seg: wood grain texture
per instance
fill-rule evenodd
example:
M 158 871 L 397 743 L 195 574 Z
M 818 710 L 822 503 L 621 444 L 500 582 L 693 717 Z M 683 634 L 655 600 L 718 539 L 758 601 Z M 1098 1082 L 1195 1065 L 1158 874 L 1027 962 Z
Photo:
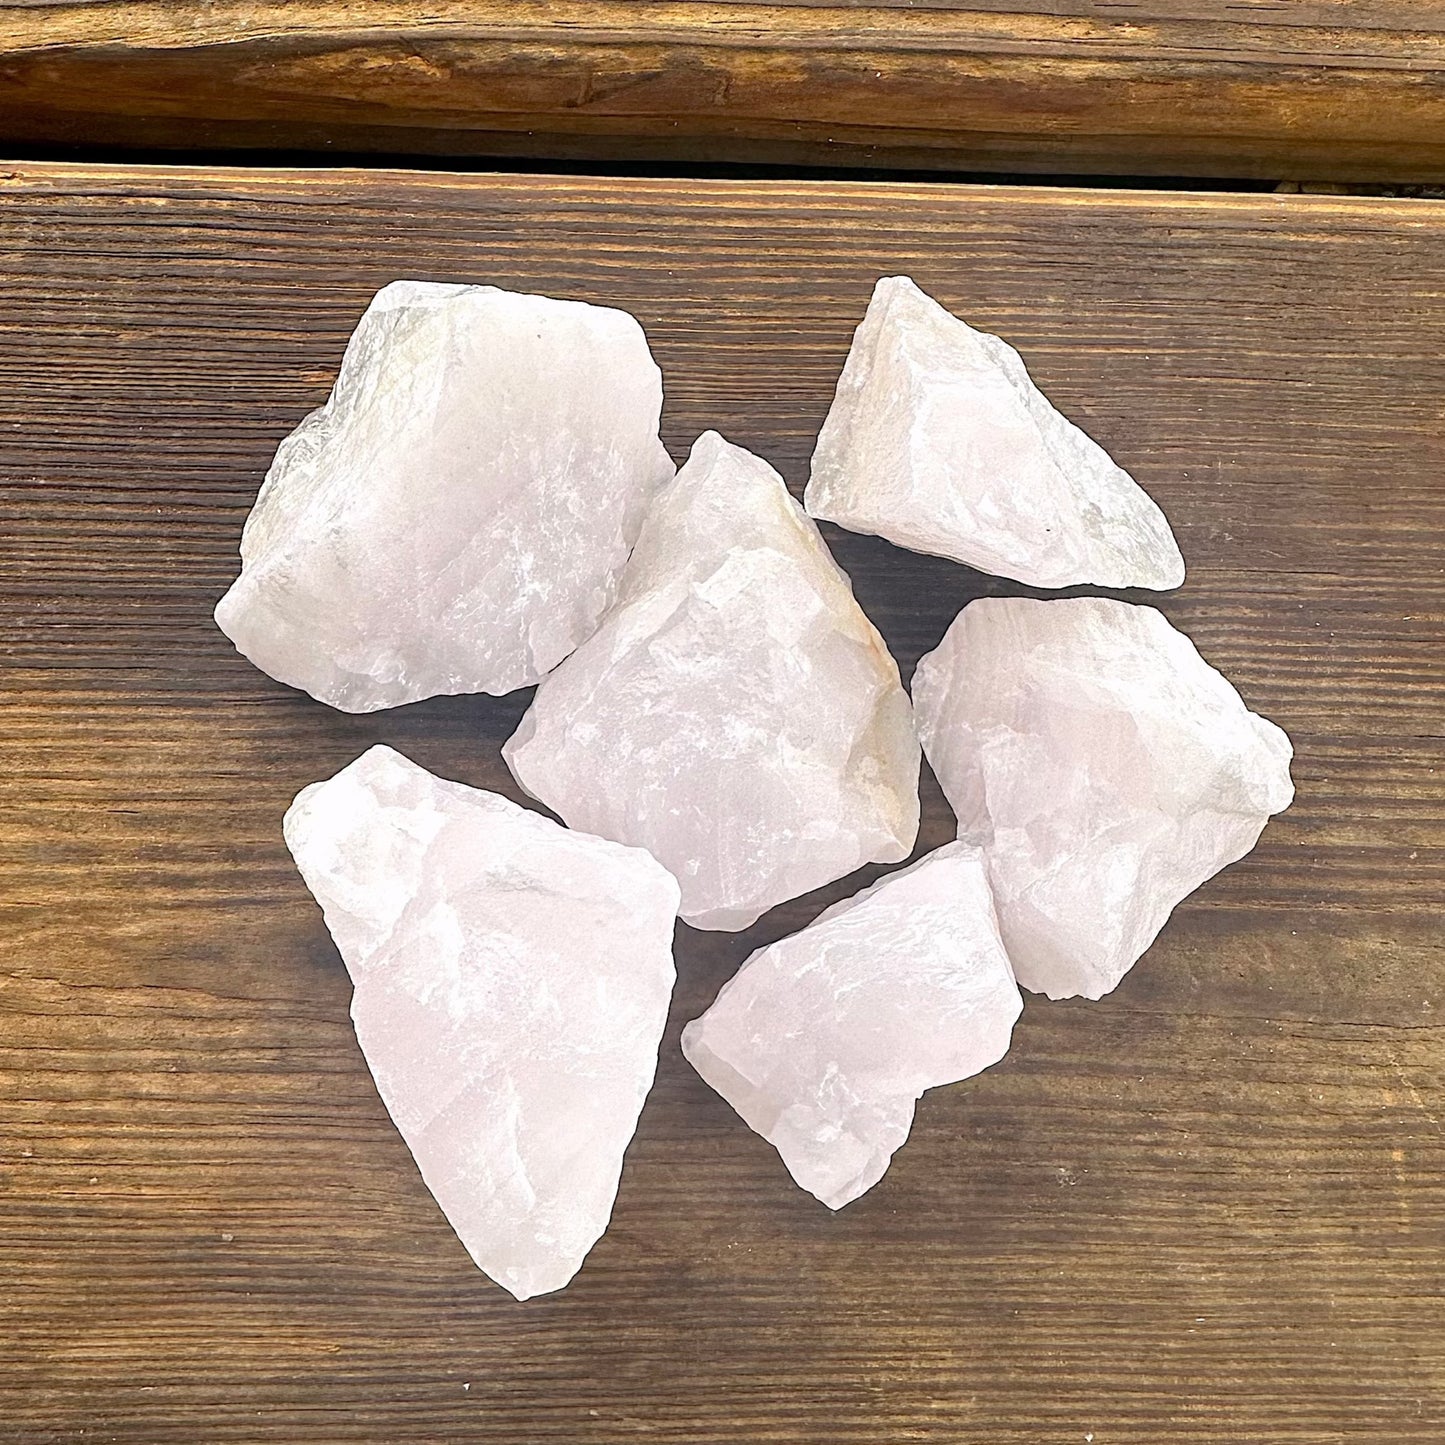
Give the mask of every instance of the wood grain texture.
M 1068 1445 L 1438 1445 L 1445 1427 L 1445 725 L 1444 212 L 1430 204 L 828 184 L 696 183 L 13 167 L 0 174 L 0 1435 L 18 1445 L 428 1441 Z M 656 1086 L 629 1154 L 613 1225 L 566 1293 L 517 1305 L 473 1268 L 427 1194 L 377 1099 L 349 1028 L 347 977 L 280 840 L 280 816 L 295 791 L 384 740 L 447 776 L 517 794 L 497 755 L 527 699 L 445 698 L 361 719 L 335 713 L 266 679 L 233 653 L 208 614 L 235 572 L 239 528 L 275 444 L 329 390 L 346 336 L 375 288 L 399 276 L 482 281 L 625 305 L 643 320 L 666 375 L 665 439 L 678 455 L 709 425 L 773 460 L 796 489 L 872 280 L 899 270 L 1019 347 L 1047 391 L 1141 478 L 1173 518 L 1191 572 L 1164 609 L 1296 743 L 1298 800 L 1251 855 L 1189 899 L 1118 992 L 1098 1004 L 1029 1001 L 1008 1059 L 978 1079 L 925 1097 L 912 1138 L 877 1189 L 834 1217 L 805 1194 L 680 1058 L 676 1036 L 754 945 L 798 927 L 858 879 L 793 903 L 737 937 L 678 930 L 679 983 Z M 970 596 L 1014 588 L 832 529 L 827 536 L 908 673 Z M 951 819 L 930 780 L 921 846 L 945 841 Z
M 1007 171 L 1388 181 L 1445 180 L 1445 0 L 996 0 L 972 6 L 925 2 L 756 4 L 745 0 L 368 0 L 32 0 L 0 5 L 0 140 L 29 145 L 255 148 L 620 160 L 743 161 Z

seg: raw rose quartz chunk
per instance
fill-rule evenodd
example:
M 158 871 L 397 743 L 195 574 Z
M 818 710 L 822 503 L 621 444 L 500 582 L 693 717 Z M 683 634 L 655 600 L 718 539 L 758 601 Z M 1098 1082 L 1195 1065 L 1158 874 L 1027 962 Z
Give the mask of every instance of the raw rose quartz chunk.
M 811 515 L 859 532 L 877 534 L 905 548 L 954 559 L 984 571 L 1052 589 L 1083 583 L 1117 587 L 1175 588 L 1184 580 L 1184 563 L 1167 522 L 1153 500 L 1094 441 L 1057 411 L 1031 380 L 1018 353 L 997 336 L 975 330 L 931 299 L 906 276 L 881 278 L 856 335 L 815 450 L 804 504 Z
M 1022 1005 L 999 934 L 983 864 L 976 848 L 954 842 L 827 910 L 801 932 L 754 952 L 708 1010 L 684 1029 L 683 1049 L 690 1062 L 754 1130 L 773 1143 L 796 1182 L 834 1210 L 860 1196 L 878 1181 L 909 1134 L 917 1099 L 926 1089 L 970 1077 L 1002 1059 Z
M 657 498 L 620 585 L 619 602 L 594 635 L 545 681 L 503 753 L 518 783 L 575 827 L 646 848 L 679 879 L 684 920 L 703 929 L 744 929 L 772 906 L 842 876 L 869 861 L 896 861 L 908 856 L 917 833 L 920 753 L 896 665 L 810 521 L 767 463 L 709 432 L 699 439 L 686 466 Z
M 1291 803 L 1290 740 L 1278 726 L 1248 710 L 1236 691 L 1156 609 L 1100 598 L 1046 601 L 985 597 L 965 607 L 936 650 L 921 659 L 912 684 L 919 730 L 927 756 L 958 818 L 959 836 L 984 848 L 1004 942 L 1021 985 L 1054 997 L 1099 997 L 1113 989 L 1156 936 L 1174 907 L 1203 881 L 1253 848 L 1268 818 Z
M 662 381 L 638 322 L 623 311 L 480 286 L 398 281 L 379 291 L 350 340 L 331 398 L 282 442 L 243 532 L 241 575 L 215 609 L 217 622 L 241 652 L 272 676 L 346 712 L 370 712 L 438 694 L 503 693 L 538 681 L 592 631 L 610 601 L 652 495 L 675 471 L 658 437 Z
M 302 790 L 285 818 L 285 838 L 335 940 L 354 984 L 352 1019 L 377 1089 L 443 1212 L 480 1268 L 519 1299 L 563 1288 L 608 1224 L 625 1152 L 652 1081 L 674 978 L 671 945 L 679 891 L 673 879 L 646 853 L 572 831 L 492 793 L 441 780 L 386 747 L 374 747 L 334 777 Z

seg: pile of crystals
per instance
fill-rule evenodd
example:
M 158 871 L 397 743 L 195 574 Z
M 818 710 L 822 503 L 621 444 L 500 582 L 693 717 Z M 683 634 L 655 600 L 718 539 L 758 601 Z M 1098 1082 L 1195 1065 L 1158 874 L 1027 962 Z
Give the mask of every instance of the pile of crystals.
M 566 822 L 435 775 L 381 746 L 296 797 L 284 835 L 352 977 L 355 1031 L 382 1098 L 441 1208 L 480 1268 L 520 1299 L 563 1287 L 608 1225 L 625 1152 L 653 1078 L 672 991 L 674 925 L 741 931 L 773 907 L 873 863 L 902 863 L 918 839 L 920 753 L 926 755 L 958 819 L 957 839 L 889 874 L 748 959 L 682 1039 L 697 1072 L 776 1150 L 797 1182 L 835 1210 L 874 1186 L 907 1136 L 922 1092 L 975 1074 L 1003 1058 L 1026 990 L 1095 999 L 1116 987 L 1187 893 L 1253 847 L 1269 817 L 1291 802 L 1290 746 L 1156 609 L 1101 597 L 988 596 L 965 607 L 904 692 L 897 666 L 820 536 L 815 517 L 1039 588 L 1176 588 L 1185 569 L 1165 516 L 1133 479 L 1042 395 L 1011 346 L 958 320 L 904 276 L 880 279 L 848 354 L 800 507 L 768 462 L 707 431 L 678 471 L 658 437 L 663 382 L 639 323 L 625 311 L 478 286 L 398 281 L 379 292 L 350 339 L 331 398 L 282 443 L 243 531 L 243 570 L 215 612 L 236 647 L 271 676 L 343 711 L 368 712 L 439 694 L 537 690 L 503 755 L 519 786 Z

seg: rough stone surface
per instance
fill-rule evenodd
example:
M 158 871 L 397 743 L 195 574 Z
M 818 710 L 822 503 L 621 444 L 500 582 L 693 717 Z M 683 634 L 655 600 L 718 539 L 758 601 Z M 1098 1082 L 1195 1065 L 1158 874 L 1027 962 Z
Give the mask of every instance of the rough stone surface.
M 980 852 L 968 845 L 954 842 L 827 910 L 801 932 L 754 952 L 708 1010 L 684 1029 L 682 1049 L 692 1064 L 754 1130 L 773 1143 L 796 1182 L 834 1210 L 858 1197 L 879 1180 L 910 1131 L 917 1099 L 927 1088 L 968 1078 L 1003 1058 L 1022 1003 L 1000 938 Z
M 1248 710 L 1232 685 L 1155 609 L 1099 598 L 1048 601 L 987 597 L 965 607 L 936 650 L 920 660 L 912 686 L 918 725 L 926 754 L 959 821 L 959 836 L 984 848 L 1004 940 L 1020 984 L 1053 997 L 1098 997 L 1113 989 L 1153 940 L 1176 904 L 1208 878 L 1252 849 L 1269 817 L 1291 803 L 1290 740 L 1278 726 Z
M 674 978 L 671 948 L 678 893 L 674 880 L 646 853 L 565 829 L 492 793 L 439 779 L 388 748 L 376 746 L 334 777 L 301 791 L 285 818 L 285 838 L 338 946 L 355 986 L 351 1017 L 379 1093 L 445 1215 L 480 1268 L 520 1300 L 567 1284 L 609 1221 L 625 1151 L 653 1078 Z
M 870 860 L 896 861 L 908 856 L 917 832 L 920 753 L 896 665 L 810 522 L 768 464 L 710 432 L 699 439 L 682 471 L 657 497 L 620 586 L 618 603 L 595 634 L 546 680 L 503 753 L 518 783 L 575 827 L 646 848 L 678 878 L 684 919 L 700 928 L 741 930 L 774 905 L 843 875 Z
M 1050 589 L 1084 583 L 1116 587 L 1174 588 L 1184 580 L 1184 563 L 1167 522 L 1156 504 L 1098 445 L 1057 411 L 1032 382 L 1017 351 L 995 336 L 975 330 L 940 306 L 905 276 L 881 278 L 856 335 L 815 450 L 804 502 L 810 514 L 859 532 L 876 534 L 909 549 L 954 559 L 984 571 Z
M 269 674 L 347 712 L 368 712 L 439 694 L 510 691 L 538 681 L 592 631 L 608 604 L 652 495 L 675 471 L 657 435 L 662 381 L 638 322 L 618 310 L 476 286 L 400 281 L 380 290 L 350 340 L 331 398 L 281 444 L 243 533 L 243 572 L 216 609 L 216 620 L 240 651 Z

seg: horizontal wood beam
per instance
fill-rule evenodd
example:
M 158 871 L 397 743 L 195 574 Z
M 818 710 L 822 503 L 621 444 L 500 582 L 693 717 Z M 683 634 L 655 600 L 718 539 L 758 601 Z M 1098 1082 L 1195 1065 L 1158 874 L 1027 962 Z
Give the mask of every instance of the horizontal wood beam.
M 1424 182 L 1445 178 L 1445 1 L 1272 5 L 1203 0 L 994 4 L 987 9 L 895 4 L 624 3 L 620 0 L 378 0 L 136 2 L 23 4 L 0 7 L 0 144 L 252 149 L 617 161 L 760 162 L 1057 173 Z

